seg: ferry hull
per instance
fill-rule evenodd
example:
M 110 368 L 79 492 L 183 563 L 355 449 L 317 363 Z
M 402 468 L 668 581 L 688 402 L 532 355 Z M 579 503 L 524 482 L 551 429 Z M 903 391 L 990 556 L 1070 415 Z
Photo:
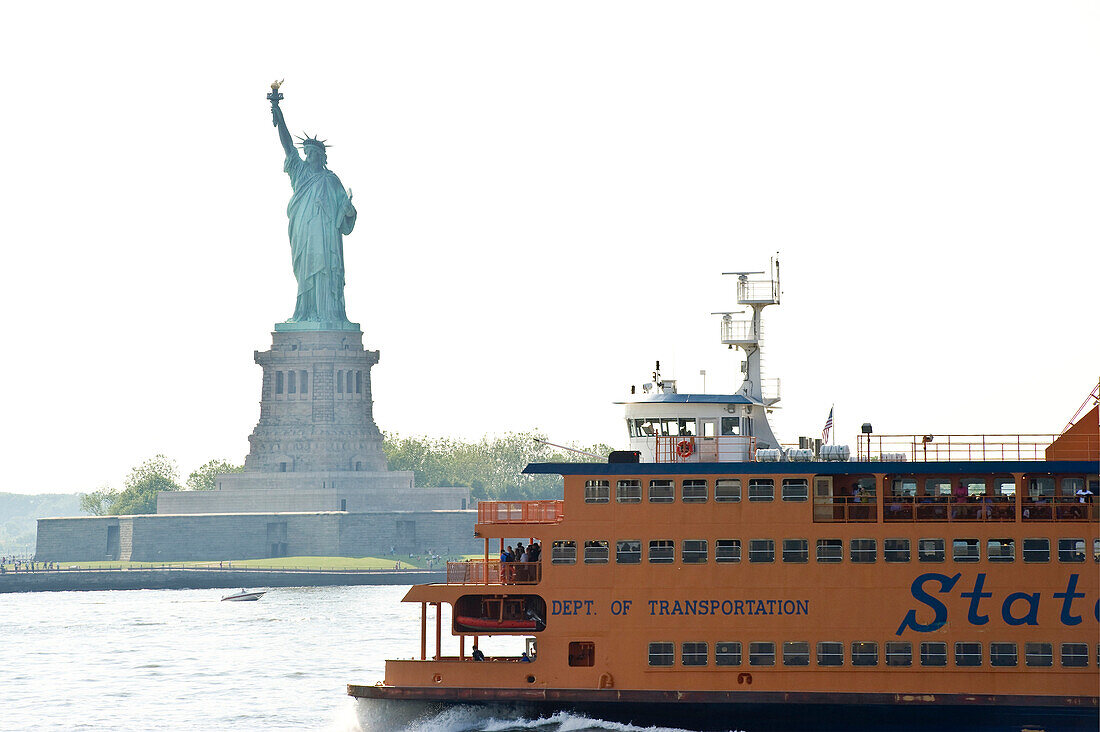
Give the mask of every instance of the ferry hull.
M 657 691 L 602 689 L 521 689 L 405 687 L 348 685 L 348 694 L 356 698 L 427 703 L 443 706 L 465 705 L 507 708 L 511 712 L 534 719 L 565 711 L 603 720 L 638 725 L 686 726 L 696 730 L 745 730 L 749 732 L 780 732 L 790 730 L 919 730 L 936 729 L 1006 731 L 1010 730 L 1055 732 L 1097 729 L 1100 724 L 1098 697 L 1051 697 L 999 695 L 945 695 L 853 693 Z

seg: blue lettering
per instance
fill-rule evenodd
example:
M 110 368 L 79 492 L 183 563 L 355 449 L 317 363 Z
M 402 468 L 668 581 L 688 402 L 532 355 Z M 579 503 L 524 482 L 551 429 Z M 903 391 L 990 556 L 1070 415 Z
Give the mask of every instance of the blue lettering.
M 623 611 L 621 601 L 615 600 L 611 602 L 611 611 L 612 615 L 621 615 Z
M 558 600 L 552 600 L 552 604 L 551 615 L 558 615 L 562 614 L 562 601 Z
M 586 615 L 591 615 L 593 614 L 591 609 L 593 602 L 592 600 L 585 600 Z
M 717 615 L 719 607 L 721 603 L 717 600 L 712 600 L 710 603 L 710 615 Z
M 724 615 L 730 615 L 733 610 L 733 603 L 728 600 L 724 600 L 721 604 L 721 610 Z
M 1040 593 L 1030 593 L 1017 592 L 1009 595 L 1004 601 L 1002 605 L 1002 617 L 1006 624 L 1011 626 L 1028 625 L 1038 625 L 1037 618 L 1038 607 L 1040 598 Z M 1012 614 L 1012 604 L 1019 600 L 1023 600 L 1029 603 L 1029 609 L 1026 615 L 1018 618 Z
M 947 608 L 942 602 L 928 594 L 923 587 L 926 582 L 937 581 L 940 585 L 940 593 L 949 593 L 961 577 L 961 572 L 951 577 L 938 573 L 926 573 L 918 576 L 911 585 L 911 594 L 915 600 L 924 604 L 931 608 L 935 614 L 931 624 L 922 624 L 917 622 L 915 609 L 909 610 L 896 632 L 899 637 L 907 627 L 917 632 L 928 632 L 936 630 L 944 626 L 947 620 Z
M 628 600 L 624 600 L 623 603 L 623 614 L 627 614 L 631 606 L 632 602 L 632 601 Z
M 684 599 L 684 614 L 697 615 L 697 604 L 695 600 L 688 600 Z
M 1064 598 L 1060 617 L 1061 621 L 1064 625 L 1076 625 L 1082 622 L 1081 616 L 1077 615 L 1071 615 L 1071 607 L 1074 599 L 1085 597 L 1084 593 L 1079 593 L 1075 592 L 1079 577 L 1079 574 L 1071 574 L 1067 586 L 1066 592 L 1062 593 L 1054 593 L 1053 598 Z
M 660 615 L 668 615 L 669 613 L 668 609 L 669 605 L 667 601 L 663 600 L 660 603 Z
M 734 614 L 739 615 L 743 614 L 743 609 L 744 601 L 740 600 L 734 601 L 734 610 L 735 610 Z
M 983 625 L 988 623 L 989 619 L 988 615 L 979 615 L 978 612 L 980 602 L 983 598 L 992 597 L 992 593 L 982 592 L 986 575 L 985 573 L 978 573 L 974 585 L 974 589 L 970 592 L 961 592 L 960 596 L 966 598 L 971 598 L 968 613 L 968 621 L 973 625 Z
M 650 615 L 656 615 L 656 608 L 658 601 L 656 600 L 649 600 L 650 610 Z
M 582 601 L 573 601 L 573 615 L 579 615 L 582 604 Z
M 709 602 L 706 600 L 698 600 L 699 614 L 701 615 L 705 615 L 709 614 Z
M 774 614 L 774 607 L 776 603 L 776 601 L 771 599 L 767 601 L 768 607 L 768 614 Z
M 684 614 L 679 600 L 675 600 L 673 604 L 672 613 L 670 614 L 677 615 L 682 615 Z
M 808 614 L 808 600 L 797 600 L 796 603 L 797 610 L 797 614 L 801 615 L 804 614 Z
M 757 600 L 757 604 L 756 609 L 754 614 L 767 614 L 765 606 L 763 601 Z

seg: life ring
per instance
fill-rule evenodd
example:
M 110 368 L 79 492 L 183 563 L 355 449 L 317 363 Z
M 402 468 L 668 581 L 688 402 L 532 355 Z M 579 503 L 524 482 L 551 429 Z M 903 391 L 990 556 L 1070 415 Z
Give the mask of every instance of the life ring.
M 677 454 L 682 458 L 686 458 L 690 456 L 694 453 L 694 447 L 693 443 L 687 440 L 682 440 L 677 444 L 676 449 Z

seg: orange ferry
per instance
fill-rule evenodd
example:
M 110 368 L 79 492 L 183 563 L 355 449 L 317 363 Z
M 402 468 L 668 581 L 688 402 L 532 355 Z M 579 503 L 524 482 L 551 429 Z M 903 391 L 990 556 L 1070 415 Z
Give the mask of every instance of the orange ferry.
M 766 420 L 779 398 L 760 377 L 761 310 L 780 301 L 777 262 L 770 273 L 737 272 L 738 303 L 752 308 L 750 320 L 722 312 L 722 342 L 745 350 L 744 383 L 735 395 L 682 394 L 658 373 L 624 402 L 631 450 L 613 453 L 606 463 L 531 464 L 524 472 L 563 475 L 564 500 L 479 503 L 475 535 L 484 539 L 484 558 L 448 564 L 448 583 L 413 586 L 403 600 L 422 606 L 419 659 L 386 661 L 385 681 L 373 686 L 348 685 L 348 694 L 361 698 L 472 704 L 511 703 L 532 714 L 568 710 L 611 720 L 715 729 L 750 728 L 951 727 L 961 729 L 1098 729 L 1100 679 L 1100 539 L 1098 535 L 1100 436 L 1096 389 L 1061 435 L 876 435 L 866 423 L 853 456 L 849 447 L 802 438 L 798 449 L 780 446 Z M 479 638 L 490 635 L 526 636 L 524 657 L 486 657 L 478 648 Z M 501 563 L 497 556 L 518 537 L 542 547 L 537 561 Z M 451 606 L 451 634 L 458 637 L 458 656 L 441 653 L 441 605 Z

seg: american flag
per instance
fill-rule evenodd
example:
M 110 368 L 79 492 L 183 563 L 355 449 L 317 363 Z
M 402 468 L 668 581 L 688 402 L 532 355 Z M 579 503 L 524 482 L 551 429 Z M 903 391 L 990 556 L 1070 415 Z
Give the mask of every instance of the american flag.
M 833 406 L 831 408 L 822 433 L 822 442 L 827 444 L 833 425 Z

